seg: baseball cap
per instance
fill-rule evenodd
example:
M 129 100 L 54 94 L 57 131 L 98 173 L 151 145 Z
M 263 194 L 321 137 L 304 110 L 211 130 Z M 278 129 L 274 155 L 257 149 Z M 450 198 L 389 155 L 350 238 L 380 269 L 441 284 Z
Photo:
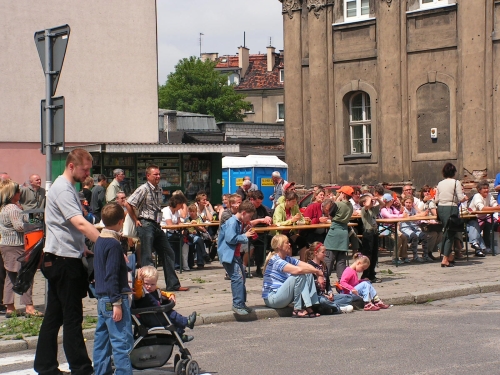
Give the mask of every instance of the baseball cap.
M 391 201 L 393 200 L 393 196 L 391 194 L 387 193 L 386 192 L 383 196 L 383 200 L 387 202 Z
M 340 192 L 345 194 L 349 196 L 352 196 L 354 192 L 354 189 L 350 186 L 343 186 L 336 192 Z
M 295 182 L 288 182 L 288 183 L 284 185 L 284 191 L 287 191 L 290 187 L 295 186 Z

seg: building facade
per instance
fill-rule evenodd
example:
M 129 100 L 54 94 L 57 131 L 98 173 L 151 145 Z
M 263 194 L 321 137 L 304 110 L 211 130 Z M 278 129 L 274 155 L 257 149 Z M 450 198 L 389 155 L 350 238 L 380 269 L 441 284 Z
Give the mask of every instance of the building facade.
M 285 90 L 286 121 L 285 126 L 286 160 L 289 166 L 290 179 L 308 185 L 315 183 L 369 183 L 411 180 L 418 186 L 424 183 L 434 184 L 441 179 L 441 168 L 448 160 L 457 166 L 459 178 L 486 176 L 492 178 L 500 169 L 500 134 L 498 128 L 500 109 L 498 86 L 500 78 L 500 0 L 490 0 L 432 0 L 280 0 L 283 6 L 284 44 L 287 79 Z
M 0 1 L 0 30 L 4 36 L 0 41 L 0 121 L 1 136 L 0 143 L 0 169 L 9 173 L 16 181 L 23 182 L 33 173 L 40 174 L 45 181 L 45 157 L 40 152 L 40 101 L 45 98 L 45 77 L 33 37 L 35 32 L 67 24 L 71 27 L 67 48 L 55 96 L 65 96 L 65 140 L 68 147 L 76 144 L 100 142 L 158 142 L 158 126 L 156 0 L 110 2 L 105 0 L 92 0 L 81 2 L 70 2 L 62 0 L 52 0 L 49 7 L 44 3 L 21 1 Z
M 277 53 L 274 47 L 268 46 L 265 54 L 250 54 L 250 50 L 245 47 L 238 47 L 238 55 L 224 55 L 219 57 L 217 53 L 208 53 L 202 54 L 202 59 L 210 59 L 217 62 L 216 69 L 222 73 L 229 74 L 228 80 L 228 84 L 234 84 L 237 92 L 246 96 L 245 100 L 252 104 L 252 109 L 246 112 L 244 122 L 267 123 L 283 123 L 285 118 L 284 101 L 284 75 L 283 52 Z

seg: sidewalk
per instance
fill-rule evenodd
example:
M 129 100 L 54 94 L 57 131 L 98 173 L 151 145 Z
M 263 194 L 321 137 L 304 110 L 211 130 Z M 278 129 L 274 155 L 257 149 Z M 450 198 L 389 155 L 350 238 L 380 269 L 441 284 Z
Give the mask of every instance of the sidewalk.
M 413 263 L 397 267 L 392 264 L 388 253 L 383 252 L 380 257 L 377 274 L 383 281 L 374 285 L 384 302 L 395 305 L 420 303 L 466 295 L 500 291 L 500 256 L 488 256 L 484 258 L 469 257 L 469 261 L 461 260 L 452 268 L 441 268 L 438 261 L 431 263 Z M 255 277 L 246 280 L 248 306 L 256 309 L 254 313 L 244 317 L 236 316 L 231 310 L 232 303 L 230 281 L 224 280 L 224 270 L 217 260 L 208 265 L 202 270 L 188 271 L 178 275 L 182 286 L 190 287 L 189 292 L 177 292 L 177 311 L 186 316 L 193 311 L 197 311 L 198 317 L 196 324 L 209 324 L 240 320 L 251 320 L 291 316 L 291 309 L 273 310 L 264 306 L 261 296 L 262 279 Z M 43 311 L 45 280 L 39 271 L 35 277 L 34 296 L 34 304 Z M 0 352 L 9 351 L 19 345 L 25 348 L 34 346 L 37 338 L 26 340 L 12 340 L 0 342 Z M 84 301 L 84 315 L 96 316 L 96 300 L 87 298 Z M 163 274 L 160 270 L 159 286 L 164 286 Z M 88 339 L 93 338 L 93 332 L 89 329 Z M 0 324 L 6 319 L 2 314 Z M 336 279 L 334 272 L 331 280 Z

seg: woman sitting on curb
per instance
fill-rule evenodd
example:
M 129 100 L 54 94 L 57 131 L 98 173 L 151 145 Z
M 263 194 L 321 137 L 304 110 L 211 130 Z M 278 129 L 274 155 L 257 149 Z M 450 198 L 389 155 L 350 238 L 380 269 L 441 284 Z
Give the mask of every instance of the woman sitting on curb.
M 312 305 L 319 305 L 313 274 L 317 275 L 319 284 L 325 282 L 322 271 L 306 263 L 291 257 L 291 245 L 286 235 L 278 234 L 273 237 L 271 241 L 271 246 L 274 250 L 267 257 L 264 267 L 264 274 L 262 296 L 267 307 L 274 308 L 283 308 L 293 302 L 294 306 L 292 317 L 297 318 L 311 318 L 319 316 L 319 314 L 313 313 Z

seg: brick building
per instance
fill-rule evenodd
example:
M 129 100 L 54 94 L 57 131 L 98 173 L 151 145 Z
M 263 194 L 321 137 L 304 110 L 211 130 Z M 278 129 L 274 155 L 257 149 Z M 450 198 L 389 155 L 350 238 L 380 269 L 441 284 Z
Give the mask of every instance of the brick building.
M 285 89 L 286 125 L 286 160 L 289 166 L 291 180 L 308 185 L 315 183 L 351 183 L 413 180 L 416 185 L 435 183 L 441 179 L 440 171 L 445 162 L 450 161 L 457 166 L 460 178 L 468 175 L 479 176 L 486 172 L 491 179 L 500 169 L 500 134 L 497 130 L 500 112 L 498 85 L 499 79 L 500 1 L 493 0 L 427 0 L 281 0 L 283 6 L 284 42 L 287 82 Z

